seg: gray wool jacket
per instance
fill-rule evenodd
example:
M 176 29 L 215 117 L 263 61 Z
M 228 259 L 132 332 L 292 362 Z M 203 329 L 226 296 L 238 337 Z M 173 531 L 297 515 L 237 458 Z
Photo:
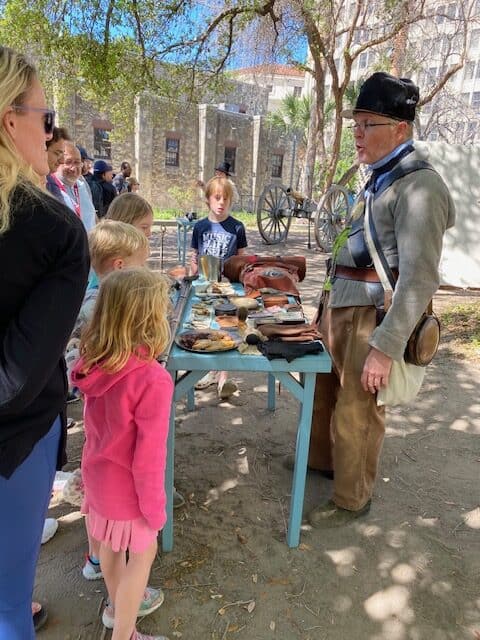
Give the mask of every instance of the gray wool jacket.
M 439 286 L 439 268 L 444 232 L 455 223 L 455 208 L 447 187 L 442 179 L 436 172 L 426 169 L 420 169 L 400 178 L 374 199 L 372 213 L 378 237 L 389 266 L 398 270 L 399 274 L 391 306 L 382 322 L 371 334 L 369 344 L 396 360 L 400 360 L 403 356 L 407 341 L 420 317 Z M 356 306 L 378 306 L 379 299 L 383 299 L 383 289 L 377 285 L 334 277 L 329 299 L 329 306 L 333 308 Z M 336 264 L 346 266 L 356 266 L 347 245 L 338 251 Z M 414 150 L 408 157 L 409 161 L 413 158 L 425 160 L 425 156 Z

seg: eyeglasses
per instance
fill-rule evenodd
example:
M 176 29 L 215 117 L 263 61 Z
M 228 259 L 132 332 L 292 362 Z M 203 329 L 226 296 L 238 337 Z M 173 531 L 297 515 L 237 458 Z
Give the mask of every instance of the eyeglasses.
M 359 132 L 363 134 L 367 131 L 374 127 L 389 126 L 394 126 L 398 124 L 397 122 L 390 122 L 386 123 L 355 123 L 347 127 L 355 132 Z
M 82 166 L 83 162 L 81 161 L 74 161 L 68 160 L 63 163 L 63 164 L 68 167 L 78 167 Z
M 39 112 L 44 114 L 44 130 L 46 135 L 52 135 L 55 123 L 55 111 L 50 109 L 33 107 L 26 105 L 12 105 L 12 109 L 19 111 L 28 111 Z

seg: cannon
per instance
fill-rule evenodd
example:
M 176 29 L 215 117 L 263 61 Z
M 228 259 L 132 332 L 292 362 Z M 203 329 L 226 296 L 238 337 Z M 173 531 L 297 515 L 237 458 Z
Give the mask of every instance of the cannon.
M 269 184 L 263 189 L 257 204 L 257 223 L 260 234 L 266 244 L 277 244 L 287 241 L 292 218 L 304 218 L 308 220 L 308 234 L 307 247 L 311 248 L 311 226 L 313 223 L 315 239 L 319 248 L 326 252 L 330 252 L 335 239 L 345 226 L 349 218 L 354 196 L 345 188 L 336 184 L 330 186 L 317 203 L 290 188 L 280 184 Z

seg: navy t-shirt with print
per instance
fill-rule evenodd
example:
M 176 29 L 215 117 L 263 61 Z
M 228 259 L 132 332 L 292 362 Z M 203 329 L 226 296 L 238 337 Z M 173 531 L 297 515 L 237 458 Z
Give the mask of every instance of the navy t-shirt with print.
M 198 251 L 198 255 L 210 255 L 218 257 L 224 260 L 237 254 L 239 249 L 247 247 L 247 243 L 245 229 L 243 223 L 230 216 L 222 222 L 214 222 L 206 218 L 199 220 L 194 227 L 192 237 L 192 248 Z

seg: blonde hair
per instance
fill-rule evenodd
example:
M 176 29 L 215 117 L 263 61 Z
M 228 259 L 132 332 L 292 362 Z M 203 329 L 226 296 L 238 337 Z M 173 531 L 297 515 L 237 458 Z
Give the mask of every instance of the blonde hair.
M 40 177 L 32 168 L 19 154 L 12 140 L 5 130 L 2 123 L 0 127 L 0 234 L 6 233 L 10 225 L 11 206 L 10 201 L 13 190 L 20 185 L 37 198 L 43 195 L 41 191 L 34 187 L 40 187 L 42 183 Z M 22 105 L 37 75 L 35 67 L 29 62 L 25 56 L 9 48 L 0 46 L 0 114 L 4 114 L 10 105 Z
M 124 193 L 114 198 L 108 208 L 106 216 L 107 219 L 119 221 L 133 225 L 138 220 L 150 214 L 153 215 L 153 210 L 149 203 L 142 197 L 134 193 Z
M 94 270 L 101 275 L 104 271 L 104 265 L 107 260 L 118 257 L 125 258 L 129 257 L 136 252 L 142 249 L 148 252 L 149 246 L 148 239 L 137 229 L 131 225 L 121 221 L 105 220 L 99 223 L 89 232 L 88 236 L 91 264 Z
M 225 199 L 228 199 L 229 203 L 231 203 L 233 198 L 233 189 L 231 183 L 229 179 L 224 177 L 212 177 L 208 182 L 205 189 L 205 196 L 208 202 L 210 197 L 218 191 L 222 193 Z
M 165 277 L 144 267 L 128 269 L 113 271 L 102 282 L 91 320 L 82 335 L 80 351 L 84 361 L 84 373 L 88 372 L 94 365 L 98 365 L 104 370 L 110 373 L 115 373 L 124 367 L 130 356 L 134 353 L 139 359 L 147 361 L 154 359 L 166 349 L 171 335 L 167 315 L 170 308 L 169 291 L 169 283 Z

